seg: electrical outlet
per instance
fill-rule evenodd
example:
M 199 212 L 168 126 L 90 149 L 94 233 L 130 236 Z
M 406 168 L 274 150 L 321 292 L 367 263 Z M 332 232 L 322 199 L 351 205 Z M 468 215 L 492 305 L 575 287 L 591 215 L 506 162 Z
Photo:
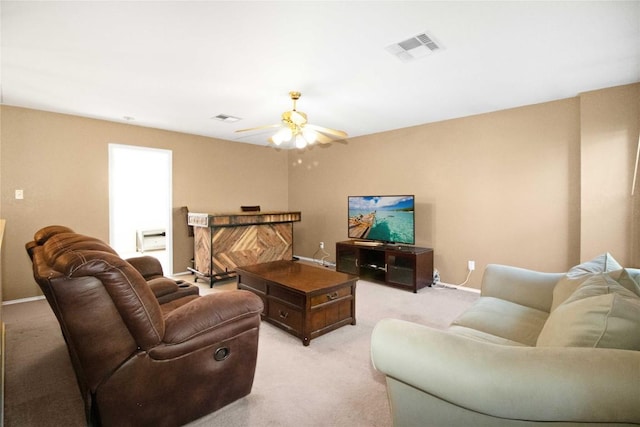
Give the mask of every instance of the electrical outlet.
M 468 263 L 468 270 L 470 271 L 474 271 L 475 269 L 475 261 L 471 260 L 469 260 Z
M 324 242 L 320 242 L 319 245 L 320 249 L 324 249 Z
M 15 192 L 15 199 L 21 200 L 24 199 L 24 193 L 22 189 L 16 189 Z

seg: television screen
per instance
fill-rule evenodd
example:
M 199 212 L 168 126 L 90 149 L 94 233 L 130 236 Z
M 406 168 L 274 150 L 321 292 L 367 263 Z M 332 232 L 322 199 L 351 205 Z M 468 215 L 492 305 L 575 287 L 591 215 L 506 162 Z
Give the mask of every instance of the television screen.
M 348 238 L 372 240 L 390 243 L 415 244 L 414 195 L 408 195 L 386 196 L 348 196 Z

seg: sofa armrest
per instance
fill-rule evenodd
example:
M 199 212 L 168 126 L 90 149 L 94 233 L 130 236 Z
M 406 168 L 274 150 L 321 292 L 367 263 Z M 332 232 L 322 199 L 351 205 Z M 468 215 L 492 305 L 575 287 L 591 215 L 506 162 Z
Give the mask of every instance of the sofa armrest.
M 640 395 L 637 388 L 640 383 L 640 352 L 623 350 L 555 347 L 512 347 L 483 342 L 400 320 L 386 319 L 379 322 L 374 329 L 371 344 L 372 358 L 375 368 L 388 376 L 460 407 L 495 417 L 535 421 L 640 422 Z
M 149 351 L 150 356 L 155 359 L 166 359 L 178 357 L 199 349 L 215 344 L 235 336 L 250 329 L 258 328 L 261 320 L 260 315 L 263 309 L 263 304 L 261 299 L 252 292 L 241 290 L 214 293 L 200 297 L 172 311 L 165 319 L 165 333 L 161 344 Z
M 126 259 L 126 261 L 134 267 L 147 281 L 151 278 L 164 275 L 161 263 L 157 258 L 149 256 L 140 256 Z
M 548 312 L 550 312 L 553 296 L 553 290 L 556 284 L 566 273 L 546 273 L 510 266 L 494 264 L 488 264 L 483 275 L 481 290 L 482 296 L 489 296 L 505 300 L 529 307 Z

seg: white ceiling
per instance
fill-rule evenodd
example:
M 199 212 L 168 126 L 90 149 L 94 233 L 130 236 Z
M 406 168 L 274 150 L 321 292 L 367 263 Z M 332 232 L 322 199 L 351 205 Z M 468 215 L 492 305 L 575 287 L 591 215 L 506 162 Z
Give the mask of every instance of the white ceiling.
M 307 113 L 312 124 L 344 130 L 352 137 L 442 120 L 576 96 L 582 92 L 640 81 L 640 1 L 556 2 L 289 1 L 197 1 L 78 1 L 1 1 L 0 6 L 1 22 L 1 102 L 5 104 L 122 122 L 125 116 L 133 117 L 132 124 L 263 145 L 274 131 L 237 134 L 234 130 L 278 123 L 282 112 L 291 108 L 288 91 L 302 91 L 297 109 Z M 386 51 L 385 47 L 427 31 L 442 47 L 437 53 L 405 63 Z M 212 118 L 220 113 L 243 118 L 237 123 L 227 123 Z

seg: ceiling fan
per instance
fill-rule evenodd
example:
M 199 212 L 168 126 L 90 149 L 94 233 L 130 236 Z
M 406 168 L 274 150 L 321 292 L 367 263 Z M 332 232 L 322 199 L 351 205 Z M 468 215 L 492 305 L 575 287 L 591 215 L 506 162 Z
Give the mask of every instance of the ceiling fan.
M 271 143 L 279 147 L 283 142 L 288 142 L 294 139 L 296 148 L 301 149 L 316 142 L 323 144 L 331 142 L 335 139 L 343 139 L 348 136 L 346 132 L 319 126 L 307 123 L 307 115 L 303 112 L 296 110 L 296 101 L 301 97 L 301 93 L 296 91 L 291 91 L 289 94 L 293 104 L 292 110 L 282 113 L 280 124 L 268 125 L 245 129 L 237 130 L 234 132 L 244 132 L 270 128 L 282 127 L 275 134 L 267 140 Z

